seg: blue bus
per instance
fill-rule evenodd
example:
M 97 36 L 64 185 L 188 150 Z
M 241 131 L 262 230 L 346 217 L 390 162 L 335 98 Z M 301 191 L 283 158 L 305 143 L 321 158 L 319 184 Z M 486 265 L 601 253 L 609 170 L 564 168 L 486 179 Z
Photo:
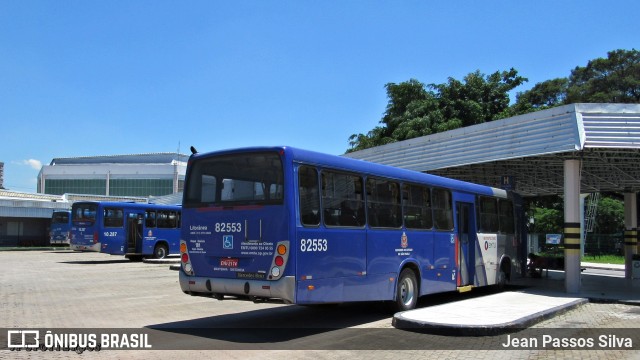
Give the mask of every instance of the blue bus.
M 363 301 L 386 301 L 397 311 L 415 308 L 419 296 L 446 291 L 467 291 L 475 287 L 494 285 L 501 288 L 515 273 L 522 273 L 525 246 L 520 202 L 515 194 L 499 189 L 348 158 L 317 153 L 289 147 L 256 147 L 250 148 L 193 154 L 188 162 L 183 202 L 183 225 L 180 242 L 181 266 L 179 281 L 182 291 L 188 295 L 213 297 L 218 299 L 246 297 L 255 300 L 276 299 L 295 304 L 315 304 Z
M 166 205 L 119 202 L 75 202 L 72 207 L 72 214 L 71 249 L 85 251 L 98 251 L 114 255 L 123 255 L 131 260 L 135 260 L 148 256 L 156 258 L 163 258 L 170 254 L 178 254 L 181 219 L 181 208 L 177 205 Z
M 71 214 L 70 210 L 53 210 L 50 228 L 50 245 L 69 245 L 69 241 L 71 224 Z

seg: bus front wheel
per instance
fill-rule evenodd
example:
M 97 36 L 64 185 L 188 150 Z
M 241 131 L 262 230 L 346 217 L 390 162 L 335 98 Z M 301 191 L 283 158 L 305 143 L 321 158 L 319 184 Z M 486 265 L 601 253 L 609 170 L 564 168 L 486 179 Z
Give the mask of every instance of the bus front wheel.
M 410 310 L 416 307 L 418 296 L 418 285 L 415 273 L 410 268 L 405 268 L 400 274 L 397 284 L 395 301 L 392 304 L 392 309 L 397 312 Z
M 159 259 L 164 259 L 168 254 L 168 250 L 165 244 L 157 244 L 154 250 L 154 258 Z

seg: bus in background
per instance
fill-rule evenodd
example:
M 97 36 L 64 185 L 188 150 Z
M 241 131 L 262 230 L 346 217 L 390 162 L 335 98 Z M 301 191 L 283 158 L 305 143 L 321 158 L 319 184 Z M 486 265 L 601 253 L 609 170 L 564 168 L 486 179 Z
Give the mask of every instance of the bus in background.
M 75 202 L 72 207 L 72 231 L 71 246 L 72 250 L 97 251 L 114 255 L 123 255 L 131 260 L 135 260 L 148 256 L 163 258 L 172 253 L 179 254 L 179 240 L 181 216 L 180 206 L 174 205 L 166 205 L 117 202 Z
M 360 301 L 387 301 L 397 311 L 415 308 L 419 296 L 446 291 L 467 291 L 475 287 L 494 285 L 500 288 L 517 273 L 521 273 L 525 249 L 522 208 L 517 196 L 500 189 L 343 157 L 328 155 L 287 147 L 258 147 L 192 155 L 188 164 L 183 202 L 183 225 L 180 243 L 181 267 L 179 282 L 183 293 L 217 298 L 242 297 L 258 300 L 277 298 L 293 304 L 315 304 Z
M 50 228 L 50 245 L 69 245 L 69 241 L 71 224 L 71 214 L 70 210 L 53 210 Z

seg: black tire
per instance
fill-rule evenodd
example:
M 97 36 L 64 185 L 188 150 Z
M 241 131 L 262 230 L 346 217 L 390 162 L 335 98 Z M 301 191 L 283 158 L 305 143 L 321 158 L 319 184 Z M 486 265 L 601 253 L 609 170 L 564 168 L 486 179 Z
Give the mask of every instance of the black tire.
M 168 249 L 166 245 L 162 244 L 157 244 L 154 250 L 154 258 L 157 259 L 165 259 L 168 254 Z
M 415 308 L 416 306 L 419 294 L 419 289 L 417 279 L 415 273 L 410 268 L 405 268 L 400 274 L 396 288 L 396 299 L 391 303 L 392 309 L 395 312 L 411 310 Z
M 495 287 L 496 291 L 500 292 L 503 291 L 506 285 L 507 281 L 507 275 L 502 269 L 498 272 Z

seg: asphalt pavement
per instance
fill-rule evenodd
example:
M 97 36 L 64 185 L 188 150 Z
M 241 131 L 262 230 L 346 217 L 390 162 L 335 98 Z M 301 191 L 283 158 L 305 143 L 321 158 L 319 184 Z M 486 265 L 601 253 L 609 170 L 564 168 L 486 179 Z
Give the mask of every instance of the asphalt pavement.
M 498 293 L 398 313 L 393 316 L 393 327 L 443 335 L 472 336 L 498 335 L 523 329 L 589 302 L 611 302 L 640 306 L 640 279 L 624 279 L 624 265 L 582 263 L 581 284 L 579 293 L 569 294 L 564 289 L 564 271 L 545 271 L 540 278 L 523 277 L 512 280 L 506 291 Z

